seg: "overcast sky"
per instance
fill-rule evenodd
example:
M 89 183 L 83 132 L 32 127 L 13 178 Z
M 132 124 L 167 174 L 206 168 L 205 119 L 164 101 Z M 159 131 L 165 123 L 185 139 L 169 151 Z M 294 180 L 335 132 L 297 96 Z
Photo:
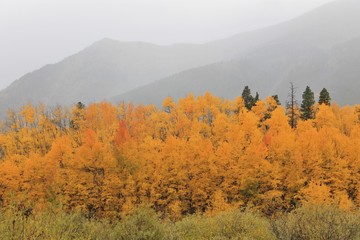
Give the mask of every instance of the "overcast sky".
M 230 36 L 243 31 L 247 31 L 278 23 L 300 15 L 332 0 L 0 0 L 0 89 L 5 87 L 26 73 L 34 70 L 48 63 L 55 63 L 67 56 L 77 52 L 98 40 L 107 37 L 123 41 L 143 41 L 161 44 L 169 44 L 179 42 L 186 42 L 201 43 Z

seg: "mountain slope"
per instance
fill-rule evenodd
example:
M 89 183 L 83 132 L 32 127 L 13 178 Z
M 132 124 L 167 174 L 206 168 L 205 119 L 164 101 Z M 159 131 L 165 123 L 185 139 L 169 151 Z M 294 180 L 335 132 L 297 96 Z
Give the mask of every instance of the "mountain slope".
M 258 37 L 269 31 L 269 34 L 276 32 L 277 36 L 266 42 L 249 49 L 240 56 L 236 60 L 214 64 L 186 71 L 113 98 L 112 101 L 117 102 L 124 100 L 139 103 L 152 103 L 159 104 L 164 97 L 169 96 L 176 98 L 182 97 L 188 93 L 202 94 L 206 91 L 210 91 L 217 95 L 225 97 L 233 97 L 240 94 L 245 85 L 249 85 L 254 91 L 259 91 L 262 96 L 274 94 L 279 94 L 282 100 L 286 99 L 290 80 L 298 86 L 298 96 L 301 97 L 302 92 L 306 85 L 312 86 L 315 91 L 320 91 L 322 87 L 327 87 L 331 92 L 335 100 L 342 104 L 351 104 L 360 102 L 360 98 L 355 94 L 347 94 L 359 88 L 359 82 L 355 80 L 360 73 L 359 48 L 360 24 L 360 1 L 345 0 L 331 3 L 297 19 L 275 27 L 254 33 Z M 232 38 L 228 46 L 240 42 L 237 38 L 241 38 L 240 34 Z
M 332 91 L 332 95 L 335 100 L 339 99 L 339 103 L 346 104 L 360 104 L 360 97 L 359 93 L 360 87 L 360 37 L 342 44 L 334 48 L 331 54 L 332 58 L 330 64 L 331 76 L 328 81 L 329 87 Z
M 1 112 L 6 107 L 16 107 L 29 101 L 36 103 L 41 101 L 47 104 L 69 104 L 79 101 L 87 102 L 101 100 L 109 96 L 124 92 L 163 77 L 195 66 L 199 66 L 218 61 L 224 57 L 215 50 L 208 48 L 210 47 L 191 44 L 180 44 L 168 46 L 161 46 L 145 43 L 138 43 L 134 42 L 124 43 L 108 39 L 105 39 L 96 43 L 82 51 L 56 64 L 48 65 L 38 70 L 28 74 L 16 81 L 7 88 L 0 92 Z
M 263 96 L 279 94 L 283 99 L 286 95 L 289 80 L 294 81 L 297 86 L 300 83 L 312 85 L 316 82 L 322 85 L 323 79 L 327 79 L 328 75 L 328 67 L 329 57 L 326 52 L 315 48 L 304 48 L 298 49 L 294 46 L 288 46 L 287 52 L 284 49 L 284 43 L 279 46 L 270 45 L 268 49 L 261 49 L 259 54 L 256 52 L 244 59 L 213 64 L 186 71 L 145 86 L 135 89 L 112 99 L 113 102 L 126 101 L 132 101 L 136 103 L 153 104 L 159 105 L 165 97 L 171 96 L 175 99 L 183 97 L 190 92 L 196 95 L 200 95 L 208 91 L 222 97 L 233 97 L 241 95 L 244 86 L 249 85 L 253 91 L 257 91 Z M 282 53 L 277 50 L 278 46 L 282 49 Z
M 190 92 L 199 95 L 209 91 L 219 96 L 232 98 L 241 94 L 244 86 L 249 85 L 253 92 L 258 91 L 262 97 L 278 94 L 283 102 L 287 97 L 290 80 L 297 86 L 297 95 L 299 99 L 307 84 L 317 93 L 325 86 L 330 92 L 333 100 L 341 104 L 355 104 L 360 102 L 360 96 L 357 92 L 360 88 L 360 37 L 327 50 L 316 48 L 310 46 L 301 48 L 297 45 L 289 45 L 286 50 L 284 43 L 279 46 L 271 45 L 254 52 L 247 57 L 239 60 L 213 64 L 186 71 L 125 93 L 112 99 L 113 102 L 128 101 L 147 104 L 151 103 L 159 105 L 165 97 L 171 96 L 175 99 L 183 97 Z

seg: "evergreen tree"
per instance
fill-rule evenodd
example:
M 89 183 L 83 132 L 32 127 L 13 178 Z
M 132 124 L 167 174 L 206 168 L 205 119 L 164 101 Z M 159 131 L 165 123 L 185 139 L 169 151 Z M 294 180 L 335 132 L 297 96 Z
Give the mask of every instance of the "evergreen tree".
M 317 103 L 321 104 L 319 105 L 324 104 L 329 106 L 331 101 L 331 98 L 329 93 L 326 88 L 323 88 L 321 92 L 320 93 L 319 102 Z
M 300 111 L 301 115 L 301 119 L 304 120 L 313 119 L 315 116 L 314 109 L 313 107 L 315 103 L 314 91 L 313 93 L 308 85 L 302 96 L 302 102 Z
M 251 109 L 254 105 L 254 100 L 255 100 L 253 96 L 251 95 L 251 91 L 249 87 L 247 86 L 246 85 L 242 93 L 242 97 L 246 108 L 249 110 L 251 110 Z
M 81 102 L 78 102 L 76 105 L 77 108 L 80 109 L 85 109 L 86 105 Z
M 255 97 L 253 101 L 253 106 L 255 106 L 257 101 L 259 101 L 259 95 L 257 91 Z
M 276 102 L 276 104 L 280 106 L 281 104 L 279 100 L 279 99 L 278 95 L 274 95 L 272 96 L 273 98 Z

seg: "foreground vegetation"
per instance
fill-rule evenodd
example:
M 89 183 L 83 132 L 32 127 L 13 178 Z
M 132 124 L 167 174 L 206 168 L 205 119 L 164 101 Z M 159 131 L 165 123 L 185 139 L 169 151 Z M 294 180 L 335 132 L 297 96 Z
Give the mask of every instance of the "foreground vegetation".
M 0 225 L 1 239 L 108 239 L 122 239 L 126 240 L 133 239 L 152 239 L 156 240 L 163 239 L 175 240 L 186 239 L 190 240 L 197 239 L 254 239 L 258 240 L 285 239 L 301 240 L 320 239 L 345 240 L 360 239 L 360 214 L 342 211 L 337 208 L 328 206 L 310 206 L 298 209 L 290 213 L 281 215 L 275 218 L 268 219 L 250 211 L 234 210 L 220 213 L 214 216 L 195 215 L 182 218 L 175 222 L 163 219 L 150 208 L 139 208 L 121 220 L 113 221 L 90 219 L 80 214 L 67 214 L 54 210 L 49 210 L 36 215 L 28 214 L 20 210 L 9 209 L 0 214 Z

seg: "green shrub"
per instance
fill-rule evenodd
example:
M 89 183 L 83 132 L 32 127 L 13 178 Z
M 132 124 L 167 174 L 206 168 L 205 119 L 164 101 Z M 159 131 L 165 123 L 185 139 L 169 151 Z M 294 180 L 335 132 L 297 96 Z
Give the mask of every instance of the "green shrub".
M 271 231 L 271 226 L 267 220 L 255 214 L 247 212 L 242 212 L 238 210 L 233 210 L 235 211 L 225 212 L 213 217 L 195 216 L 186 217 L 175 225 L 177 239 L 247 239 L 268 240 L 275 239 Z
M 84 217 L 78 214 L 67 214 L 63 213 L 57 214 L 50 211 L 44 213 L 33 215 L 27 215 L 21 210 L 9 209 L 1 213 L 0 218 L 0 225 L 1 239 L 7 240 L 8 239 L 110 239 L 107 237 L 111 232 L 108 224 L 97 221 L 90 221 Z
M 283 215 L 272 221 L 251 212 L 236 210 L 221 213 L 215 216 L 188 216 L 175 223 L 163 220 L 151 208 L 138 208 L 130 215 L 119 221 L 111 223 L 97 219 L 89 219 L 79 213 L 67 214 L 53 209 L 43 213 L 34 214 L 28 209 L 9 208 L 0 212 L 0 240 L 27 239 L 63 239 L 110 240 L 114 239 L 139 240 L 165 239 L 170 240 L 197 240 L 208 239 L 219 240 L 223 239 L 266 240 L 276 239 L 307 240 L 326 240 L 342 240 L 360 239 L 360 217 L 358 213 L 344 212 L 334 207 L 324 206 L 308 206 Z
M 117 225 L 111 235 L 111 239 L 137 240 L 155 240 L 168 239 L 167 235 L 169 230 L 166 222 L 160 220 L 159 215 L 155 213 L 155 211 L 149 208 L 140 208 L 135 210 L 132 214 L 126 217 L 120 222 Z
M 293 211 L 293 212 L 286 214 L 271 222 L 273 231 L 278 239 L 307 240 L 327 239 L 336 240 L 343 240 L 360 239 L 360 221 L 359 214 L 346 212 L 342 211 L 335 207 L 329 206 L 308 206 Z

